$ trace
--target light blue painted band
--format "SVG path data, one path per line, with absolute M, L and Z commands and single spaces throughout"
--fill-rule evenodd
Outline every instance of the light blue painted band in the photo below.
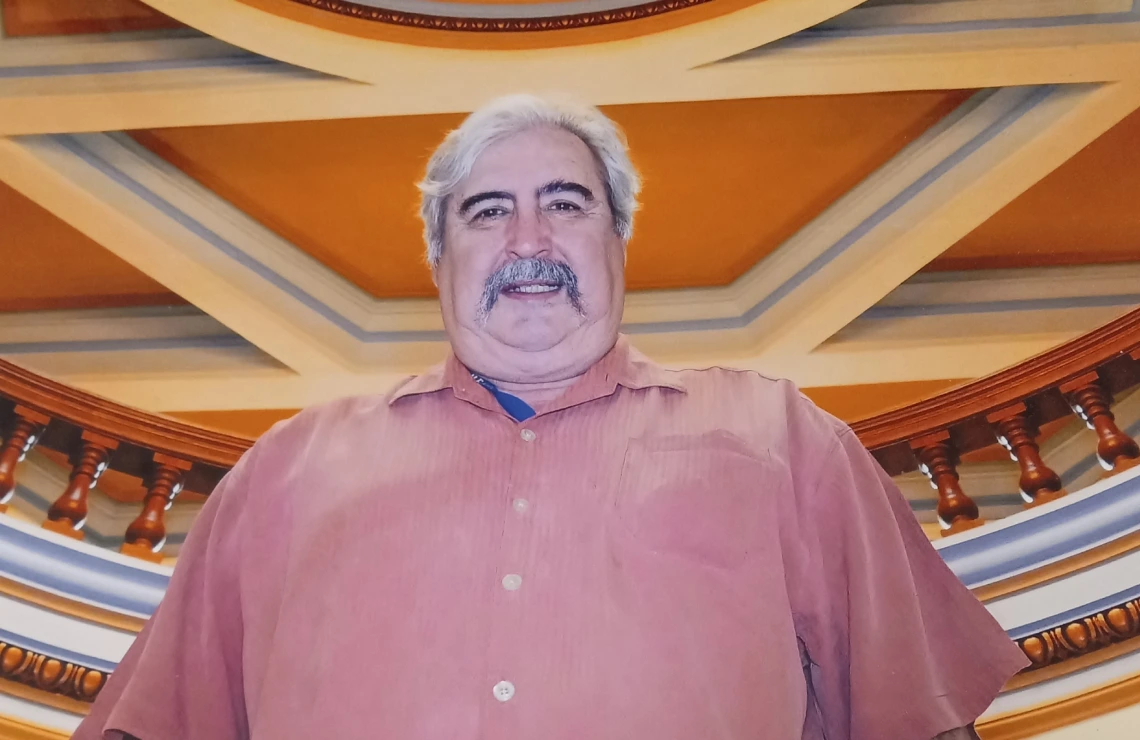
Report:
M 0 516 L 0 574 L 14 581 L 83 603 L 140 618 L 149 617 L 161 600 L 169 581 L 169 575 L 155 572 L 75 547 L 68 547 L 46 536 L 35 536 L 18 528 Z
M 0 627 L 0 639 L 12 645 L 34 652 L 41 653 L 50 657 L 101 671 L 109 674 L 117 667 L 117 663 L 61 648 L 30 638 L 10 632 Z
M 741 328 L 750 324 L 761 314 L 853 245 L 867 233 L 980 148 L 1059 90 L 1059 86 L 1048 85 L 1035 88 L 1021 103 L 992 123 L 930 170 L 923 174 L 775 290 L 739 317 L 626 324 L 622 329 L 632 334 Z M 362 342 L 441 342 L 447 339 L 442 331 L 368 331 L 274 271 L 265 264 L 243 252 L 225 239 L 84 146 L 80 138 L 72 135 L 52 135 L 52 140 L 97 170 L 110 178 L 230 258 L 261 277 L 351 336 Z M 958 111 L 970 110 L 978 104 L 971 98 Z

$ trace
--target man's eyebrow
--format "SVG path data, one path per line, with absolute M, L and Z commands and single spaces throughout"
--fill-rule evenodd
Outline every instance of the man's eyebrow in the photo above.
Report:
M 473 195 L 463 200 L 459 207 L 458 212 L 460 216 L 465 215 L 474 206 L 481 202 L 488 200 L 505 200 L 514 201 L 513 195 L 505 191 L 484 191 Z
M 583 185 L 576 182 L 559 179 L 547 183 L 540 187 L 537 192 L 539 196 L 549 195 L 564 192 L 572 192 L 580 195 L 588 201 L 594 201 L 594 195 L 590 189 Z

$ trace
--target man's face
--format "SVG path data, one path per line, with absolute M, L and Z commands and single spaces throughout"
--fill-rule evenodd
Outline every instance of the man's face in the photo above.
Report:
M 518 382 L 537 382 L 566 379 L 585 371 L 614 345 L 620 323 L 624 296 L 624 247 L 616 232 L 598 163 L 581 139 L 559 128 L 541 127 L 517 133 L 492 144 L 478 158 L 470 174 L 448 200 L 442 257 L 436 272 L 446 330 L 458 358 L 468 366 L 493 378 Z

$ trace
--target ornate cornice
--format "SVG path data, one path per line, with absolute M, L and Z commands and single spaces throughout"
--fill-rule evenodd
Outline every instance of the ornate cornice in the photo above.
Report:
M 585 28 L 643 19 L 708 3 L 713 0 L 655 0 L 617 9 L 560 16 L 525 18 L 486 18 L 442 16 L 392 10 L 363 5 L 345 0 L 290 0 L 295 3 L 354 18 L 399 26 L 438 31 L 451 31 L 485 33 L 552 31 Z
M 1025 671 L 1031 671 L 1091 653 L 1140 635 L 1140 599 L 1133 599 L 1124 603 L 1111 607 L 1074 621 L 1021 638 L 1016 642 L 1033 664 Z
M 92 702 L 105 684 L 109 674 L 102 671 L 48 656 L 25 648 L 0 641 L 0 677 L 28 685 L 37 689 L 86 702 Z

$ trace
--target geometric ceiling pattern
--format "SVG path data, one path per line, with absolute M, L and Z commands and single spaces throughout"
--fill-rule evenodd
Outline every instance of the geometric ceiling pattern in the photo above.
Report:
M 1132 113 L 993 216 L 933 261 L 928 269 L 986 269 L 1140 261 L 1140 111 Z
M 36 0 L 6 0 L 0 8 L 0 17 L 3 21 L 5 35 L 10 38 L 22 37 L 123 32 L 180 28 L 181 24 L 136 0 Z
M 728 285 L 970 96 L 967 92 L 920 91 L 916 92 L 612 106 L 605 109 L 624 129 L 645 184 L 627 268 L 627 286 L 632 290 Z M 423 259 L 422 225 L 418 218 L 416 182 L 433 147 L 462 117 L 446 115 L 162 129 L 131 133 L 136 140 L 273 231 L 378 299 L 436 295 Z
M 0 302 L 0 356 L 132 405 L 249 431 L 303 406 L 347 393 L 376 392 L 441 357 L 446 349 L 430 276 L 423 263 L 414 184 L 433 145 L 470 110 L 496 94 L 555 89 L 595 102 L 624 127 L 646 184 L 628 262 L 625 330 L 639 348 L 669 366 L 723 364 L 792 378 L 824 407 L 846 418 L 869 414 L 999 369 L 1081 333 L 1140 303 L 1140 73 L 1140 13 L 1129 0 L 1048 3 L 817 0 L 672 2 L 370 2 L 345 15 L 346 3 L 287 0 L 113 0 L 0 0 L 5 36 L 0 39 L 0 243 L 10 284 Z
M 4 257 L 4 289 L 0 299 L 0 311 L 29 311 L 36 310 L 180 304 L 185 302 L 167 289 L 39 205 L 0 181 L 0 210 L 3 226 L 0 230 L 0 252 Z
M 0 357 L 119 402 L 253 435 L 299 408 L 347 394 L 380 392 L 446 354 L 446 338 L 421 251 L 413 182 L 441 133 L 495 94 L 556 89 L 601 106 L 624 127 L 647 184 L 629 262 L 623 329 L 638 348 L 670 367 L 721 365 L 790 378 L 821 406 L 849 420 L 920 399 L 1056 346 L 1140 304 L 1140 11 L 1131 0 L 869 0 L 147 0 L 0 0 Z M 1043 452 L 1075 489 L 1100 474 L 1079 420 L 1048 427 Z M 1011 492 L 1013 468 L 980 455 L 963 468 L 964 487 L 985 497 Z M 0 691 L 0 709 L 65 731 L 78 717 L 65 706 L 34 705 Z M 136 479 L 107 475 L 107 522 L 144 494 Z M 1104 567 L 1082 583 L 1112 589 L 1137 556 L 1098 548 Z M 1006 692 L 1002 707 L 1030 706 L 1059 683 Z M 1140 423 L 1140 394 L 1118 398 L 1119 422 L 1133 432 Z M 33 452 L 26 463 L 51 465 L 50 491 L 63 485 L 64 461 Z M 1030 602 L 1071 576 L 1051 565 L 1045 582 L 1024 590 Z M 1106 676 L 1091 669 L 1067 674 L 1087 689 Z M 927 483 L 912 475 L 902 487 L 931 502 Z M 1045 507 L 1020 518 L 1031 527 L 1055 511 Z M 1090 537 L 1068 520 L 1055 536 Z M 1019 521 L 990 535 L 1017 535 Z M 1014 567 L 1002 539 L 1001 568 Z M 1128 519 L 1112 516 L 1118 534 Z

